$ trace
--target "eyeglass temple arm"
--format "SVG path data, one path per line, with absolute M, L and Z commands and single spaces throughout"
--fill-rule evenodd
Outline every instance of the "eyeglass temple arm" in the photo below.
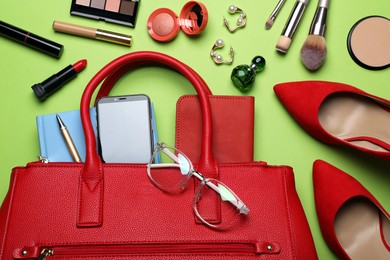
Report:
M 165 168 L 169 167 L 180 168 L 180 166 L 178 164 L 174 163 L 160 163 L 156 164 L 150 164 L 150 167 L 153 168 Z
M 202 181 L 205 181 L 205 184 L 220 195 L 221 198 L 223 198 L 223 195 L 220 188 L 216 185 L 210 181 L 207 181 L 207 178 L 206 178 L 200 173 L 196 171 L 193 171 L 193 175 Z M 249 208 L 244 204 L 238 196 L 228 189 L 234 196 L 237 199 L 233 200 L 227 200 L 239 210 L 240 210 L 240 213 L 246 214 L 249 212 Z
M 180 164 L 180 161 L 178 157 L 168 149 L 165 147 L 163 147 L 162 150 L 164 153 L 174 161 L 179 164 Z
M 180 168 L 180 163 L 181 165 L 180 159 L 173 153 L 170 150 L 163 146 L 161 146 L 162 148 L 161 147 L 162 152 L 163 152 L 176 163 L 165 163 L 151 164 L 149 165 L 153 168 L 157 168 L 172 167 Z M 191 166 L 192 168 L 192 165 Z

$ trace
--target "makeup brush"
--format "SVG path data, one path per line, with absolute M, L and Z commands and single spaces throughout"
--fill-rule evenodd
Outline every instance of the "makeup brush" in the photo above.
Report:
M 279 1 L 275 8 L 268 19 L 267 20 L 265 25 L 265 29 L 268 30 L 271 28 L 277 16 L 286 0 L 279 0 Z
M 289 48 L 290 45 L 293 37 L 301 19 L 303 15 L 309 0 L 297 0 L 291 12 L 288 20 L 276 45 L 276 50 L 283 53 L 286 53 Z
M 313 71 L 319 69 L 325 60 L 327 53 L 327 49 L 326 42 L 324 37 L 326 29 L 326 24 L 327 12 L 329 4 L 329 0 L 319 0 L 317 9 L 312 22 L 310 29 L 309 34 L 301 49 L 300 55 L 303 63 L 307 69 Z

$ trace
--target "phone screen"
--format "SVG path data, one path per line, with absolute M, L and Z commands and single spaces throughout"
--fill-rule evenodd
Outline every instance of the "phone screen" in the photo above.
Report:
M 99 151 L 103 161 L 113 163 L 149 163 L 152 153 L 153 140 L 152 137 L 151 112 L 150 99 L 145 95 L 130 95 L 132 96 L 109 97 L 101 98 L 97 104 L 97 116 L 99 144 Z

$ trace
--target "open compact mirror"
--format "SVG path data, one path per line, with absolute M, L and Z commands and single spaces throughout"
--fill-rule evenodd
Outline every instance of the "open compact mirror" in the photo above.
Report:
M 202 3 L 194 1 L 190 1 L 184 5 L 179 18 L 172 10 L 165 8 L 161 8 L 156 10 L 149 16 L 148 23 L 148 31 L 151 37 L 156 40 L 162 42 L 166 42 L 172 40 L 179 32 L 180 28 L 188 35 L 197 35 L 201 33 L 205 28 L 207 24 L 208 20 L 208 13 L 206 7 Z
M 359 65 L 367 69 L 374 70 L 379 70 L 384 69 L 390 66 L 390 19 L 380 16 L 369 16 L 358 21 L 351 29 L 348 36 L 347 44 L 349 53 L 353 60 Z

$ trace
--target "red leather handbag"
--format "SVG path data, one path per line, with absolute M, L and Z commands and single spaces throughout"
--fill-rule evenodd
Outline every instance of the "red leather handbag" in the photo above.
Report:
M 81 115 L 87 150 L 85 163 L 50 163 L 32 162 L 23 167 L 13 168 L 9 190 L 0 210 L 0 259 L 184 259 L 312 259 L 317 258 L 312 236 L 303 210 L 295 188 L 293 170 L 287 166 L 271 166 L 261 162 L 229 164 L 219 164 L 214 160 L 211 147 L 212 142 L 211 115 L 207 84 L 191 69 L 172 57 L 152 52 L 136 52 L 117 58 L 99 71 L 86 87 L 81 102 Z M 93 129 L 89 117 L 89 107 L 93 92 L 101 82 L 117 71 L 125 68 L 129 69 L 141 65 L 163 65 L 175 69 L 186 77 L 194 86 L 198 94 L 202 111 L 202 134 L 201 157 L 195 168 L 206 176 L 221 180 L 239 195 L 251 210 L 241 224 L 225 230 L 212 229 L 198 221 L 191 206 L 194 189 L 198 182 L 188 182 L 189 187 L 178 196 L 163 192 L 151 183 L 147 174 L 147 166 L 142 164 L 103 164 L 97 153 Z M 210 205 L 210 219 L 222 223 L 220 201 L 214 199 Z

